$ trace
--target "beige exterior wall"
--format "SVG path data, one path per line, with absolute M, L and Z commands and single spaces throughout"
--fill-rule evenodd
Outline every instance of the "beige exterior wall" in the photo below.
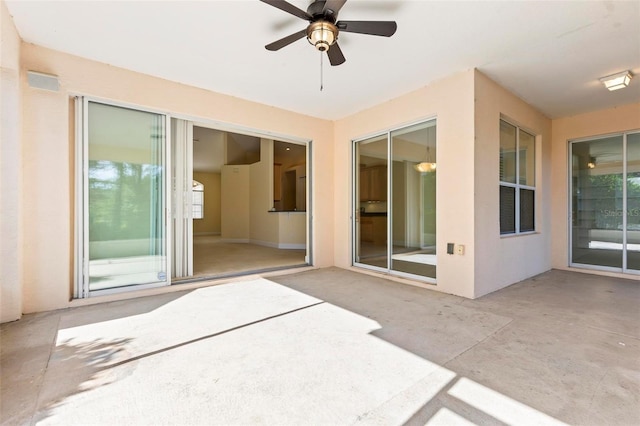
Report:
M 569 269 L 568 214 L 569 216 L 568 193 L 568 144 L 570 140 L 640 129 L 640 103 L 637 103 L 580 115 L 553 120 L 552 127 L 551 180 L 551 190 L 552 201 L 551 210 L 552 218 L 551 229 L 554 237 L 551 246 L 552 267 L 559 269 Z M 589 269 L 589 272 L 635 279 L 640 279 L 638 276 L 611 273 L 595 272 Z
M 221 173 L 193 172 L 193 178 L 204 185 L 204 219 L 193 220 L 193 231 L 195 235 L 199 234 L 204 235 L 219 235 L 221 232 Z
M 475 231 L 475 298 L 551 269 L 550 250 L 552 232 L 550 224 L 551 184 L 551 121 L 535 109 L 476 70 L 475 89 L 475 167 L 473 191 L 475 195 L 474 211 Z M 504 236 L 500 237 L 499 212 L 499 121 L 501 116 L 536 135 L 536 179 L 535 218 L 536 230 L 535 234 Z
M 477 71 L 470 70 L 453 75 L 412 92 L 334 122 L 322 120 L 118 68 L 21 42 L 4 4 L 0 1 L 2 41 L 1 48 L 2 83 L 1 98 L 0 202 L 2 207 L 0 276 L 2 280 L 1 321 L 16 319 L 22 314 L 71 306 L 73 278 L 73 179 L 75 170 L 72 116 L 69 99 L 72 95 L 83 95 L 161 111 L 202 122 L 216 122 L 295 139 L 313 141 L 312 188 L 313 212 L 313 265 L 351 267 L 351 149 L 353 140 L 432 118 L 437 118 L 437 237 L 438 274 L 436 290 L 472 298 L 477 297 L 553 267 L 567 268 L 567 140 L 583 137 L 640 128 L 640 104 L 551 121 L 530 106 Z M 498 170 L 499 119 L 501 115 L 537 134 L 536 234 L 500 238 Z M 298 242 L 300 231 L 285 233 L 283 221 L 304 223 L 304 214 L 266 213 L 272 203 L 270 192 L 261 190 L 264 198 L 244 221 L 258 220 L 277 235 L 252 235 L 247 227 L 245 240 Z M 50 92 L 32 88 L 25 84 L 27 69 L 59 76 L 60 92 Z M 272 176 L 273 157 L 263 163 L 247 167 L 247 188 L 264 184 L 259 176 Z M 446 242 L 466 246 L 464 255 L 446 255 Z M 28 187 L 30 197 L 23 199 L 20 193 Z
M 468 297 L 474 297 L 475 250 L 474 245 L 474 87 L 475 72 L 470 70 L 446 78 L 420 89 L 335 122 L 335 155 L 333 160 L 335 171 L 335 181 L 344 183 L 335 187 L 335 234 L 334 248 L 336 266 L 347 267 L 351 264 L 350 240 L 351 194 L 351 141 L 371 134 L 430 118 L 437 118 L 437 233 L 438 237 L 437 246 L 438 265 L 436 290 Z M 446 255 L 446 242 L 466 245 L 465 255 Z
M 4 2 L 0 0 L 0 219 L 0 323 L 20 319 L 22 312 L 22 251 L 23 243 L 21 227 L 22 157 L 20 138 L 21 105 L 20 96 L 20 51 L 21 41 Z
M 210 120 L 305 140 L 313 140 L 314 163 L 323 167 L 314 167 L 315 197 L 315 225 L 323 232 L 318 232 L 314 240 L 315 266 L 328 266 L 333 264 L 332 238 L 333 234 L 333 126 L 330 122 L 141 74 L 29 44 L 22 43 L 22 71 L 31 70 L 58 75 L 61 86 L 60 92 L 48 92 L 27 87 L 22 88 L 22 140 L 24 163 L 24 187 L 32 188 L 21 219 L 30 226 L 24 229 L 24 257 L 30 263 L 22 265 L 23 277 L 23 313 L 68 307 L 70 303 L 73 279 L 73 228 L 72 219 L 73 198 L 71 190 L 74 170 L 71 152 L 69 125 L 69 97 L 75 93 L 196 118 L 204 122 Z

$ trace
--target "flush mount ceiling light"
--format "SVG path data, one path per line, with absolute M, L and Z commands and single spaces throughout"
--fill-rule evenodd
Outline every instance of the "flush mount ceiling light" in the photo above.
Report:
M 633 76 L 629 70 L 607 76 L 599 79 L 604 85 L 610 91 L 621 89 L 628 86 Z

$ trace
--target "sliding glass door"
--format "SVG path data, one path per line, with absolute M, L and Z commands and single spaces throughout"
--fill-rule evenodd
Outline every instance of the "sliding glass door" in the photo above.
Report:
M 632 272 L 640 270 L 640 133 L 631 133 L 571 142 L 570 146 L 571 170 L 571 236 L 570 257 L 572 265 L 614 271 Z
M 392 205 L 391 212 L 392 222 L 391 269 L 399 272 L 436 279 L 436 132 L 435 120 L 414 126 L 397 130 L 391 132 L 392 160 Z
M 388 269 L 388 213 L 387 193 L 388 147 L 387 134 L 360 141 L 355 143 L 354 169 L 355 183 L 354 191 L 355 203 L 355 261 L 364 265 Z
M 117 288 L 132 286 L 168 284 L 166 201 L 166 123 L 163 115 L 84 100 L 76 105 L 82 112 L 82 122 L 83 148 L 80 154 L 82 167 L 79 218 L 81 238 L 80 256 L 83 260 L 79 266 L 79 289 L 80 297 Z
M 354 142 L 353 149 L 354 154 L 353 173 L 354 178 L 353 197 L 354 212 L 353 219 L 353 263 L 358 266 L 404 276 L 435 282 L 436 270 L 436 121 L 432 120 L 415 125 L 393 130 L 381 135 Z

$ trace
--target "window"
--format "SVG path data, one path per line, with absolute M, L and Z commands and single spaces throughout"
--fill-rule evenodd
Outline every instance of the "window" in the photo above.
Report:
M 196 180 L 193 180 L 192 186 L 192 213 L 193 219 L 204 219 L 204 185 Z
M 515 234 L 535 231 L 535 136 L 501 119 L 500 122 L 500 234 Z

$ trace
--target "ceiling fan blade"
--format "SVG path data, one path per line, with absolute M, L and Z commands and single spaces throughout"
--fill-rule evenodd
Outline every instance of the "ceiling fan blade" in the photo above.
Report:
M 346 60 L 339 46 L 336 41 L 328 50 L 327 53 L 330 62 L 332 66 L 336 66 L 341 64 L 345 62 Z
M 302 19 L 309 21 L 313 19 L 311 15 L 284 0 L 259 0 L 272 6 L 291 14 Z
M 272 51 L 276 51 L 302 38 L 306 36 L 306 28 L 300 31 L 285 37 L 269 44 L 265 46 L 266 49 Z
M 340 31 L 373 35 L 390 37 L 397 31 L 397 23 L 393 21 L 338 21 L 336 24 Z
M 338 14 L 340 10 L 343 6 L 345 4 L 346 0 L 327 0 L 324 6 L 323 11 L 325 13 L 330 10 L 335 18 Z

